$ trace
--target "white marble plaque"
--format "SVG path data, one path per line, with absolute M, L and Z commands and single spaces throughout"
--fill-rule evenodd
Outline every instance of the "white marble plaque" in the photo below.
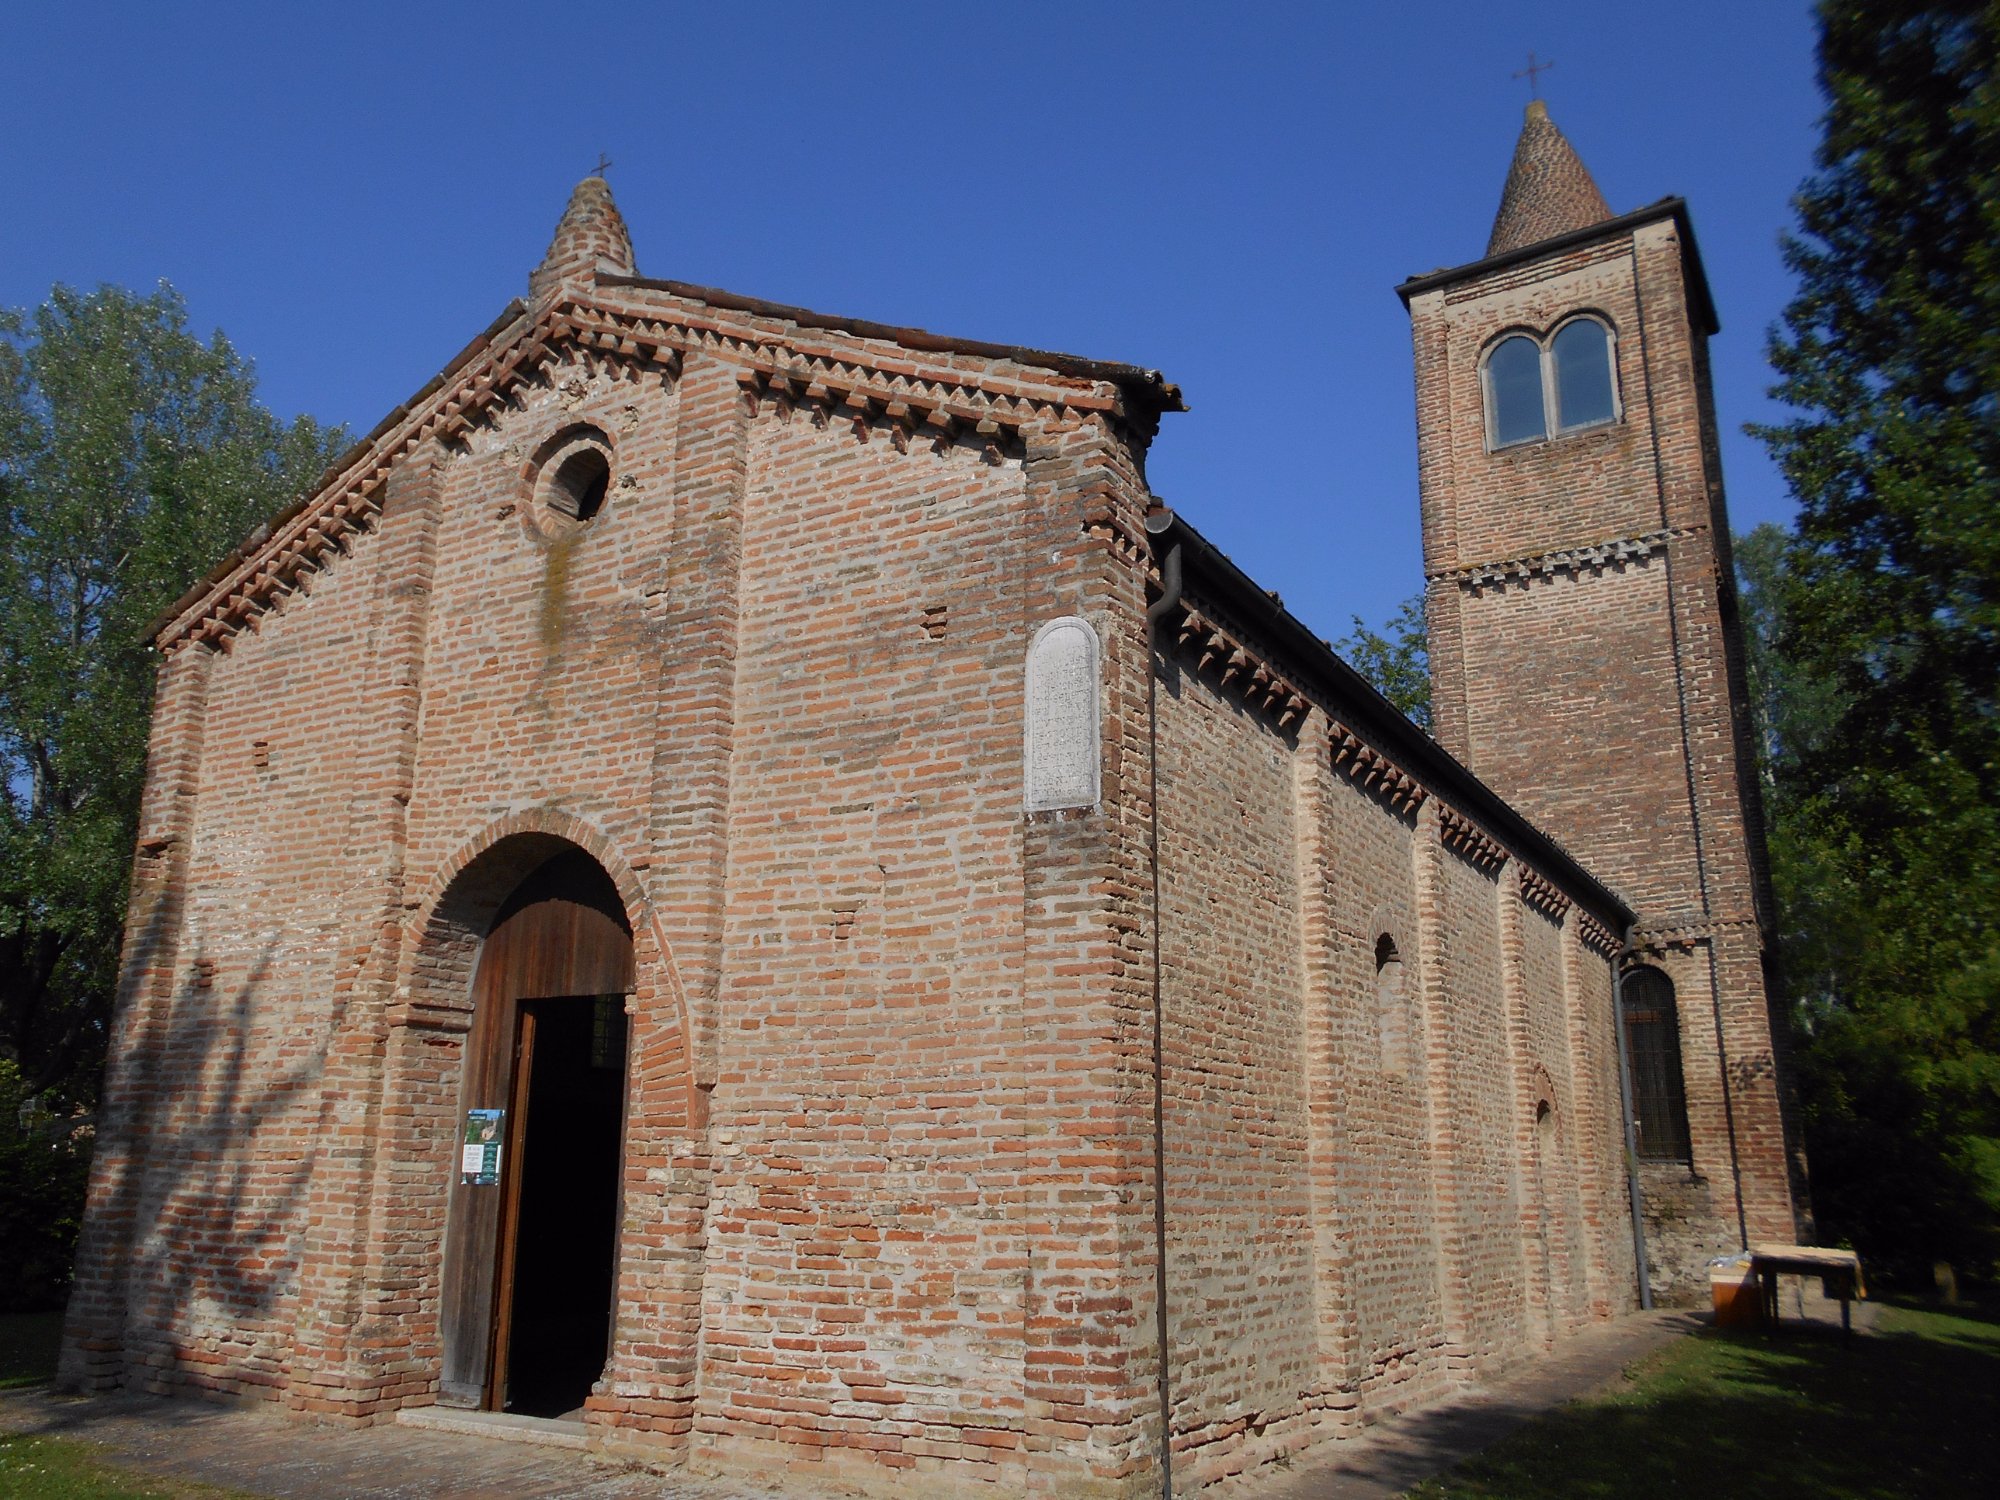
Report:
M 1061 617 L 1042 626 L 1032 642 L 1026 663 L 1025 806 L 1029 813 L 1096 806 L 1100 799 L 1100 646 L 1091 624 L 1078 617 Z

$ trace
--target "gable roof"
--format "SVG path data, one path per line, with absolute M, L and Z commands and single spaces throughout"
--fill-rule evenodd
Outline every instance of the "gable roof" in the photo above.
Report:
M 622 219 L 602 178 L 586 178 L 572 194 L 547 254 L 530 278 L 530 300 L 514 302 L 435 376 L 338 459 L 304 496 L 258 527 L 209 574 L 154 620 L 146 639 L 165 650 L 188 638 L 219 642 L 253 622 L 344 548 L 347 535 L 368 529 L 381 508 L 383 481 L 402 455 L 429 438 L 459 443 L 520 385 L 551 360 L 576 350 L 593 359 L 677 367 L 691 349 L 735 363 L 746 390 L 831 402 L 911 427 L 1015 434 L 1043 408 L 1066 407 L 1097 411 L 1149 434 L 1161 414 L 1186 409 L 1179 390 L 1156 370 L 826 314 L 688 284 L 637 277 Z

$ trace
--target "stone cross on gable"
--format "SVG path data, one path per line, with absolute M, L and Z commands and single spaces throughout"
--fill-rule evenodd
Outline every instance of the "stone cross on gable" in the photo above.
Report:
M 1539 98 L 1539 74 L 1555 67 L 1554 60 L 1538 62 L 1535 52 L 1531 49 L 1528 58 L 1528 64 L 1526 68 L 1514 72 L 1511 76 L 1517 79 L 1524 77 L 1529 79 L 1532 98 Z

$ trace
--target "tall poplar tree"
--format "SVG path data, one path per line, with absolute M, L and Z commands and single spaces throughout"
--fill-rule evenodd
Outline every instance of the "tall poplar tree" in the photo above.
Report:
M 1941 1258 L 1993 1267 L 2000 1245 L 2000 415 L 2000 4 L 1822 0 L 1819 61 L 1828 106 L 1816 170 L 1797 198 L 1799 229 L 1786 248 L 1800 288 L 1773 337 L 1774 392 L 1798 414 L 1762 432 L 1801 506 L 1796 541 L 1780 555 L 1757 558 L 1759 603 L 1775 626 L 1767 670 L 1782 675 L 1780 728 L 1767 719 L 1774 867 L 1786 936 L 1784 956 L 1801 1026 L 1815 1203 L 1824 1229 L 1905 1267 Z
M 95 1091 L 114 981 L 147 734 L 155 662 L 142 637 L 149 622 L 323 469 L 342 439 L 306 417 L 283 424 L 257 403 L 252 370 L 219 333 L 205 343 L 190 332 L 179 295 L 165 284 L 145 297 L 107 286 L 89 294 L 59 286 L 32 315 L 0 311 L 0 813 L 0 1058 L 17 1065 L 19 1086 L 64 1104 L 89 1102 Z

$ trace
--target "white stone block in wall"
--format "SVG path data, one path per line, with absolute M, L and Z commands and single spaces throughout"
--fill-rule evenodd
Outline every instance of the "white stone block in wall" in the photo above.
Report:
M 1025 808 L 1030 813 L 1097 806 L 1101 796 L 1100 645 L 1093 627 L 1083 618 L 1069 616 L 1050 621 L 1039 629 L 1031 645 L 1026 663 Z

